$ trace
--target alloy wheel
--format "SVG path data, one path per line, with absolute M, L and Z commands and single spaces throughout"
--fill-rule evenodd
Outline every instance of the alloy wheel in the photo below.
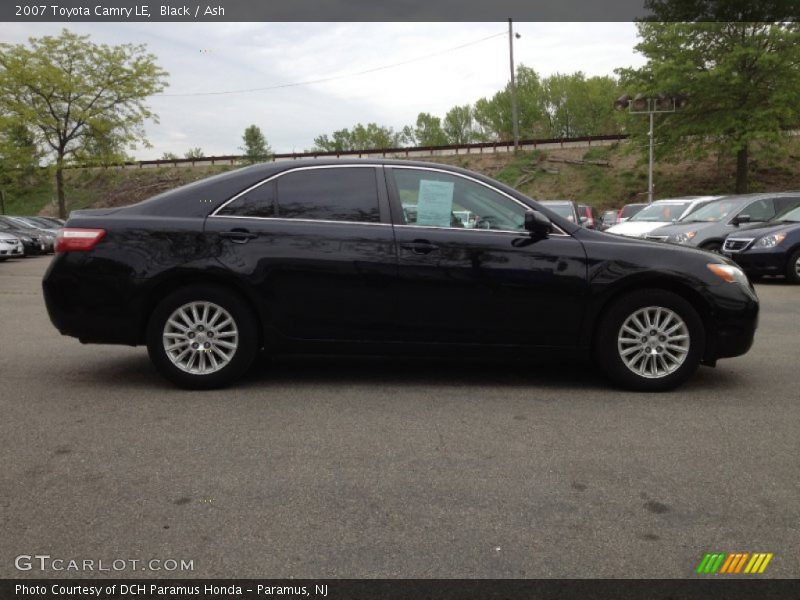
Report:
M 235 355 L 239 345 L 239 333 L 235 321 L 229 312 L 217 304 L 206 301 L 196 301 L 184 304 L 175 310 L 165 322 L 162 337 L 162 341 L 165 352 L 171 363 L 184 372 L 196 375 L 206 375 L 218 372 L 229 364 Z
M 620 358 L 629 370 L 642 377 L 653 379 L 665 377 L 677 371 L 685 361 L 689 352 L 690 342 L 689 330 L 685 322 L 677 313 L 667 308 L 655 306 L 651 306 L 635 310 L 623 323 L 618 333 L 617 345 Z

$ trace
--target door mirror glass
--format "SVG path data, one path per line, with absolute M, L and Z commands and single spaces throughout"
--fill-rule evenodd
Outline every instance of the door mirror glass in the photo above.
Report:
M 525 213 L 525 229 L 530 232 L 533 237 L 539 238 L 543 238 L 552 232 L 552 224 L 549 218 L 542 213 L 536 210 L 530 210 Z

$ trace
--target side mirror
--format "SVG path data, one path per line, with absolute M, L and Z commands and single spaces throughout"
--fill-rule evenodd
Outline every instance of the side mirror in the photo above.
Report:
M 552 232 L 552 225 L 550 219 L 542 213 L 536 210 L 530 210 L 525 213 L 525 219 L 524 226 L 526 230 L 530 232 L 533 237 L 538 238 L 545 238 L 548 234 Z
M 751 219 L 750 215 L 746 214 L 741 214 L 736 216 L 733 220 L 733 224 L 738 226 L 739 224 L 752 222 L 751 221 Z
M 580 216 L 579 219 L 580 224 L 582 224 L 582 225 L 588 222 L 588 217 L 584 216 Z

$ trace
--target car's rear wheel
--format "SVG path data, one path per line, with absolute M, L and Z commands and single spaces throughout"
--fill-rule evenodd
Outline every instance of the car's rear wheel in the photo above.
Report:
M 787 263 L 786 272 L 786 277 L 789 282 L 796 284 L 800 284 L 800 248 L 791 254 Z
M 238 379 L 252 363 L 258 349 L 257 321 L 248 305 L 239 295 L 221 287 L 209 285 L 191 285 L 169 295 L 155 309 L 148 324 L 147 337 L 148 351 L 152 361 L 163 376 L 182 387 L 192 389 L 209 389 L 223 387 Z
M 676 387 L 687 380 L 697 369 L 705 349 L 705 333 L 702 321 L 693 306 L 679 295 L 666 291 L 653 289 L 633 292 L 618 299 L 605 313 L 598 329 L 595 346 L 595 357 L 605 372 L 616 383 L 629 389 L 644 391 L 666 391 Z

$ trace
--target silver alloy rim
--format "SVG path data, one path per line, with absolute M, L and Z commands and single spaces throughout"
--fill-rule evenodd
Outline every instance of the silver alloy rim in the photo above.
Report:
M 162 338 L 164 349 L 169 360 L 180 370 L 195 375 L 207 375 L 218 372 L 229 364 L 236 353 L 238 346 L 238 331 L 235 321 L 228 311 L 216 304 L 205 301 L 196 301 L 185 304 L 174 311 L 165 323 Z
M 799 256 L 795 263 L 795 270 L 796 274 L 800 279 L 800 258 Z
M 688 327 L 678 314 L 664 307 L 650 306 L 636 310 L 623 323 L 618 334 L 618 352 L 625 366 L 639 376 L 652 379 L 662 378 L 673 373 L 681 367 L 687 357 L 690 346 L 690 337 Z

